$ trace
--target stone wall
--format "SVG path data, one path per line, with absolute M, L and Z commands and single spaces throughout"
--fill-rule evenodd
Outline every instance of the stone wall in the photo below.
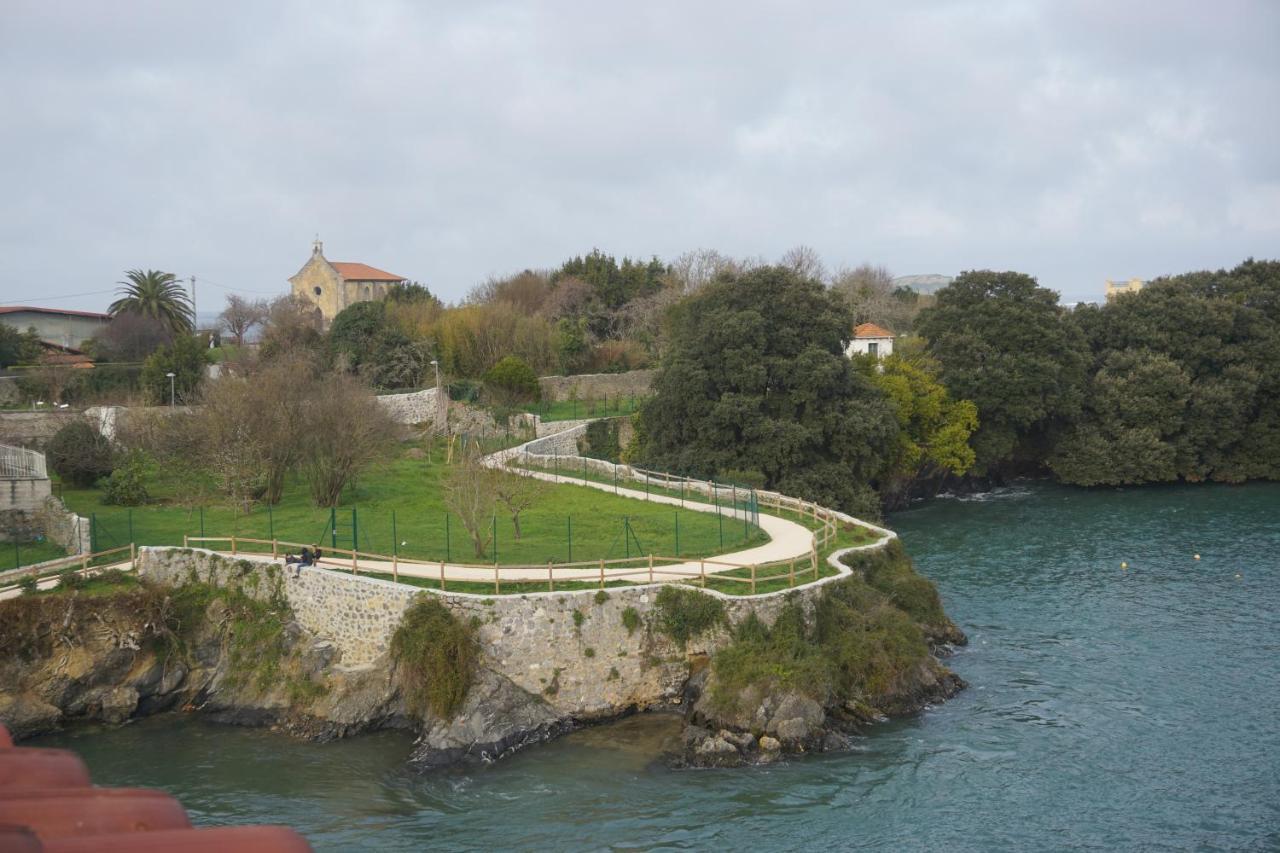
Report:
M 459 616 L 476 622 L 485 666 L 527 691 L 541 696 L 559 713 L 585 719 L 614 715 L 631 706 L 638 708 L 675 701 L 688 674 L 690 659 L 715 653 L 730 641 L 729 632 L 721 627 L 694 638 L 682 649 L 659 631 L 656 599 L 662 584 L 611 588 L 602 594 L 594 590 L 502 596 L 443 593 L 324 569 L 306 568 L 296 580 L 281 562 L 255 556 L 238 559 L 193 549 L 143 547 L 138 558 L 142 576 L 173 585 L 195 578 L 216 583 L 258 572 L 257 595 L 266 596 L 278 578 L 301 626 L 340 648 L 342 667 L 368 666 L 385 653 L 404 611 L 418 595 L 435 595 Z M 753 612 L 768 625 L 790 599 L 810 610 L 820 589 L 837 576 L 790 590 L 747 598 L 699 591 L 722 600 L 733 623 Z M 639 624 L 629 631 L 623 613 L 634 609 Z M 252 593 L 254 584 L 238 583 Z
M 400 394 L 379 395 L 377 399 L 379 404 L 390 413 L 397 423 L 414 425 L 432 423 L 436 417 L 437 395 L 435 388 Z
M 555 456 L 578 456 L 578 450 L 577 439 L 585 433 L 588 421 L 571 422 L 554 422 L 550 425 L 558 426 L 562 428 L 545 435 L 541 430 L 542 424 L 539 424 L 539 438 L 526 444 L 524 448 L 528 453 Z
M 33 512 L 39 510 L 51 493 L 49 478 L 39 479 L 0 479 L 0 512 L 11 511 Z
M 42 449 L 49 439 L 63 426 L 79 416 L 79 412 L 67 410 L 22 411 L 0 412 L 0 444 L 6 444 L 37 449 Z
M 575 391 L 577 400 L 603 400 L 607 398 L 645 396 L 650 393 L 653 378 L 656 371 L 648 369 L 614 374 L 587 374 L 568 376 L 546 376 L 538 379 L 544 401 L 553 402 L 572 399 Z
M 55 497 L 48 497 L 39 511 L 39 522 L 47 539 L 60 545 L 69 555 L 90 553 L 92 548 L 91 523 L 89 519 L 78 516 L 67 509 L 61 500 Z
M 9 405 L 18 403 L 21 398 L 21 394 L 18 384 L 17 378 L 12 376 L 4 376 L 0 378 L 0 405 Z

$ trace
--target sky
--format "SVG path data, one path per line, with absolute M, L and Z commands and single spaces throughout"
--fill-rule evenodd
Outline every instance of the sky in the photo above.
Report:
M 773 259 L 799 243 L 817 250 L 831 269 L 870 262 L 903 276 L 987 268 L 1025 271 L 1069 301 L 1101 299 L 1104 279 L 1145 278 L 1280 255 L 1280 2 L 1104 2 L 519 2 L 99 2 L 4 0 L 0 23 L 0 175 L 9 201 L 0 211 L 0 303 L 103 311 L 127 268 L 155 268 L 196 279 L 200 314 L 218 310 L 227 292 L 266 297 L 283 294 L 319 235 L 330 260 L 363 262 L 421 282 L 451 302 L 488 277 L 553 266 L 596 247 L 618 256 L 671 258 L 702 247 L 733 256 Z

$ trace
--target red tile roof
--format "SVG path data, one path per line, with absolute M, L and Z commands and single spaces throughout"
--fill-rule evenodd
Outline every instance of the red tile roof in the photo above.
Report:
M 863 323 L 855 327 L 854 332 L 854 338 L 890 338 L 894 337 L 893 333 L 873 323 Z
M 26 306 L 0 306 L 0 314 L 4 314 L 24 312 L 85 317 L 106 320 L 110 320 L 110 315 L 101 313 L 71 310 Z
M 331 264 L 344 279 L 352 281 L 386 281 L 395 282 L 406 281 L 405 277 L 397 275 L 360 263 L 331 261 Z

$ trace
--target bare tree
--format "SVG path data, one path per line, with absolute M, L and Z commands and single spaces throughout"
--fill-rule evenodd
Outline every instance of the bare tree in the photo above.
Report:
M 459 518 L 471 539 L 476 557 L 484 557 L 492 540 L 492 520 L 498 499 L 495 472 L 482 464 L 478 449 L 462 450 L 458 459 L 449 467 L 442 480 L 443 495 L 446 506 Z
M 226 306 L 219 316 L 220 326 L 234 336 L 237 346 L 243 345 L 245 336 L 253 327 L 265 323 L 268 312 L 268 306 L 265 300 L 249 300 L 232 293 L 226 296 Z
M 886 267 L 864 263 L 855 268 L 839 270 L 832 278 L 832 290 L 842 297 L 853 311 L 856 323 L 872 322 L 886 327 L 893 332 L 907 332 L 920 308 L 915 293 L 895 289 L 892 273 Z
M 158 320 L 138 313 L 126 312 L 114 317 L 108 325 L 93 336 L 93 349 L 96 356 L 109 361 L 124 362 L 140 362 L 157 349 L 172 341 L 172 333 Z
M 547 485 L 545 481 L 534 477 L 524 476 L 508 471 L 497 470 L 492 472 L 494 476 L 493 490 L 497 501 L 503 505 L 510 514 L 514 529 L 514 539 L 518 542 L 521 538 L 520 514 L 534 505 L 544 495 Z
M 791 269 L 804 278 L 816 281 L 825 281 L 827 274 L 826 268 L 818 252 L 811 247 L 802 244 L 789 249 L 780 259 L 780 265 Z
M 305 403 L 295 417 L 300 431 L 300 467 L 308 482 L 313 500 L 320 506 L 336 506 L 344 487 L 361 472 L 389 453 L 400 429 L 384 408 L 378 404 L 369 388 L 357 378 L 347 374 L 328 374 L 318 379 Z
M 733 259 L 721 254 L 716 250 L 700 248 L 683 254 L 671 264 L 669 276 L 681 292 L 687 294 L 695 292 L 713 281 L 723 272 L 735 270 L 738 266 Z
M 316 351 L 323 345 L 323 318 L 318 308 L 298 296 L 290 294 L 275 299 L 269 304 L 263 330 L 261 349 L 263 357 L 270 359 L 285 353 L 301 350 Z

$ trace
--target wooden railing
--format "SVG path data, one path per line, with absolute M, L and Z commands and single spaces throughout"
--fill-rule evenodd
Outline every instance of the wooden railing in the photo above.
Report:
M 399 583 L 402 566 L 422 567 L 432 572 L 409 571 L 408 576 L 439 581 L 439 589 L 447 591 L 449 584 L 492 583 L 495 594 L 501 594 L 503 584 L 536 584 L 542 582 L 530 575 L 544 569 L 548 591 L 554 592 L 559 583 L 597 583 L 602 590 L 611 581 L 624 580 L 631 583 L 653 583 L 674 578 L 706 587 L 709 581 L 746 585 L 754 595 L 759 584 L 786 578 L 789 586 L 819 579 L 820 571 L 816 550 L 802 557 L 761 564 L 745 563 L 706 558 L 696 559 L 654 555 L 640 557 L 509 565 L 460 563 L 409 558 L 395 554 L 389 556 L 343 548 L 322 548 L 323 557 L 315 564 L 361 574 L 360 560 L 390 563 L 392 580 Z M 189 547 L 198 543 L 228 543 L 231 556 L 242 554 L 265 555 L 268 546 L 272 559 L 280 559 L 283 553 L 314 547 L 309 544 L 280 540 L 233 536 L 184 537 L 184 546 Z M 485 579 L 449 577 L 451 568 L 485 575 Z M 386 574 L 381 568 L 363 566 L 364 573 Z M 673 568 L 698 562 L 698 571 Z M 740 577 L 724 573 L 733 571 L 749 572 L 748 576 Z M 259 546 L 264 550 L 258 551 L 244 546 Z
M 91 553 L 80 554 L 43 562 L 4 573 L 4 586 L 0 586 L 0 593 L 8 592 L 18 587 L 20 583 L 9 583 L 10 580 L 21 580 L 31 576 L 41 579 L 54 575 L 62 574 L 66 568 L 79 565 L 79 569 L 71 574 L 84 574 L 103 567 L 89 565 L 98 559 L 128 552 L 130 569 L 135 569 L 137 556 L 136 545 L 131 543 L 126 545 Z

